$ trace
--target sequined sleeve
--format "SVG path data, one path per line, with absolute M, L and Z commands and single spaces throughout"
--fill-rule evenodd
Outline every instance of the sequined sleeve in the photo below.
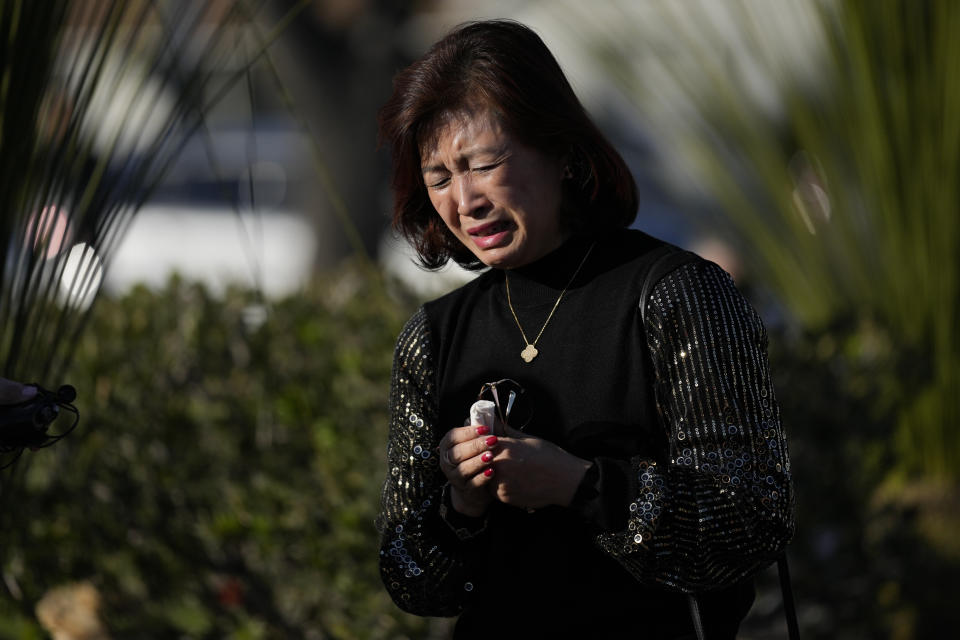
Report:
M 732 584 L 768 565 L 786 545 L 794 530 L 794 503 L 788 454 L 766 356 L 767 336 L 759 316 L 733 285 L 732 279 L 716 265 L 702 261 L 684 265 L 663 278 L 654 289 L 647 305 L 646 333 L 657 382 L 657 400 L 669 441 L 669 461 L 631 460 L 638 493 L 629 504 L 628 530 L 601 534 L 597 541 L 641 581 L 663 584 L 686 591 L 699 591 Z
M 469 541 L 460 540 L 440 517 L 441 494 L 445 479 L 437 463 L 437 446 L 444 432 L 437 428 L 438 402 L 435 387 L 435 367 L 431 352 L 429 329 L 425 312 L 421 308 L 408 322 L 399 336 L 395 351 L 391 385 L 389 439 L 387 447 L 388 471 L 382 490 L 380 512 L 375 523 L 381 536 L 380 567 L 382 580 L 396 604 L 410 613 L 433 616 L 450 616 L 458 614 L 473 590 L 469 567 Z

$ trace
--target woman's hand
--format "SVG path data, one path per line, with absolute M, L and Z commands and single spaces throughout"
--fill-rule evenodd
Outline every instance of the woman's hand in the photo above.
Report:
M 591 462 L 570 454 L 555 444 L 543 439 L 528 435 L 507 427 L 508 437 L 500 438 L 493 459 L 493 480 L 495 495 L 503 503 L 522 508 L 535 509 L 550 505 L 569 506 L 585 473 L 591 467 Z
M 450 483 L 451 489 L 450 498 L 455 510 L 465 515 L 475 517 L 482 516 L 493 499 L 489 486 L 493 473 L 490 463 L 498 446 L 498 437 L 491 435 L 491 427 L 483 425 L 470 425 L 450 430 L 441 440 L 438 447 L 440 467 Z

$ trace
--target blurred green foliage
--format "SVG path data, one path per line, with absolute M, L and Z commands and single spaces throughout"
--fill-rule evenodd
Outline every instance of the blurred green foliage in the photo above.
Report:
M 879 360 L 866 374 L 882 380 L 875 409 L 884 409 L 896 422 L 895 432 L 870 442 L 869 460 L 886 459 L 885 483 L 903 486 L 915 481 L 960 484 L 960 278 L 960 54 L 960 4 L 951 0 L 822 0 L 806 3 L 780 3 L 796 20 L 789 27 L 772 19 L 773 3 L 732 0 L 716 13 L 704 10 L 710 3 L 618 3 L 622 25 L 637 25 L 628 11 L 640 6 L 654 14 L 664 41 L 647 46 L 637 27 L 621 29 L 595 43 L 592 53 L 655 127 L 662 82 L 672 88 L 671 127 L 663 127 L 664 146 L 678 153 L 714 206 L 714 213 L 693 221 L 706 234 L 725 238 L 754 282 L 772 292 L 785 315 L 808 332 L 829 335 L 839 324 L 851 324 L 843 348 Z M 802 34 L 788 61 L 779 37 Z M 765 104 L 749 88 L 759 85 L 765 89 Z M 681 62 L 664 55 L 673 51 Z
M 382 588 L 377 569 L 377 538 L 373 525 L 385 461 L 388 385 L 394 339 L 412 307 L 387 295 L 379 277 L 362 268 L 343 268 L 303 294 L 265 307 L 250 293 L 235 290 L 216 298 L 201 288 L 175 279 L 159 294 L 141 288 L 122 298 L 100 300 L 79 348 L 68 380 L 79 389 L 80 427 L 53 448 L 24 454 L 0 529 L 0 557 L 6 591 L 17 596 L 0 598 L 0 638 L 43 637 L 33 615 L 36 602 L 53 586 L 88 579 L 102 594 L 104 621 L 114 638 L 375 638 L 424 637 L 430 622 L 400 613 Z
M 914 481 L 955 484 L 960 478 L 960 337 L 960 218 L 957 213 L 960 160 L 960 40 L 960 5 L 954 2 L 894 0 L 878 3 L 851 1 L 816 5 L 824 43 L 821 84 L 816 90 L 780 77 L 784 110 L 777 122 L 749 116 L 734 91 L 721 92 L 708 117 L 722 140 L 701 156 L 703 165 L 723 203 L 728 226 L 755 273 L 766 281 L 791 314 L 811 330 L 829 334 L 839 322 L 854 321 L 845 348 L 877 363 L 864 371 L 878 384 L 877 406 L 897 423 L 889 438 L 873 441 L 888 465 L 883 481 L 902 485 Z M 730 157 L 736 157 L 740 175 L 730 171 Z
M 798 532 L 788 551 L 803 639 L 864 638 L 907 640 L 950 636 L 960 623 L 960 612 L 954 604 L 960 579 L 960 545 L 954 533 L 960 528 L 960 493 L 950 485 L 923 482 L 900 487 L 885 482 L 894 459 L 886 445 L 897 429 L 896 413 L 890 410 L 896 399 L 889 393 L 890 378 L 875 372 L 896 369 L 897 349 L 879 342 L 864 350 L 865 337 L 874 336 L 876 329 L 855 318 L 847 318 L 815 331 L 800 331 L 783 327 L 770 329 L 770 359 L 789 441 L 798 505 Z M 778 608 L 761 617 L 767 630 L 782 623 L 782 614 Z M 776 585 L 769 583 L 766 595 L 772 609 L 781 603 Z M 777 634 L 744 636 L 748 638 L 786 637 Z M 764 610 L 762 596 L 753 614 Z

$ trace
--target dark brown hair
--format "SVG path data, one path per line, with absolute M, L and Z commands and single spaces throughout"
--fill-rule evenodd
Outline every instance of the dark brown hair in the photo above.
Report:
M 422 178 L 420 151 L 424 136 L 433 134 L 441 118 L 456 112 L 487 108 L 497 115 L 505 129 L 521 142 L 544 153 L 565 158 L 573 178 L 564 182 L 563 207 L 564 221 L 573 231 L 589 222 L 592 229 L 628 226 L 636 216 L 637 196 L 634 180 L 624 161 L 590 119 L 556 61 L 539 36 L 525 26 L 513 21 L 496 20 L 467 23 L 458 27 L 431 47 L 423 57 L 395 76 L 392 95 L 379 114 L 379 140 L 390 147 L 393 161 L 393 226 L 411 242 L 426 268 L 441 268 L 450 258 L 468 269 L 484 266 L 448 229 L 431 204 Z

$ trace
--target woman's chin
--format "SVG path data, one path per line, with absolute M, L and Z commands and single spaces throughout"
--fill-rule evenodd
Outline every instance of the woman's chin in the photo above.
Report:
M 482 263 L 491 268 L 508 269 L 521 266 L 518 254 L 510 246 L 474 252 L 475 254 Z
M 515 255 L 515 248 L 511 245 L 514 243 L 503 240 L 495 243 L 479 241 L 472 242 L 472 246 L 469 247 L 476 257 L 486 266 L 496 268 L 507 268 L 511 260 L 511 256 Z

